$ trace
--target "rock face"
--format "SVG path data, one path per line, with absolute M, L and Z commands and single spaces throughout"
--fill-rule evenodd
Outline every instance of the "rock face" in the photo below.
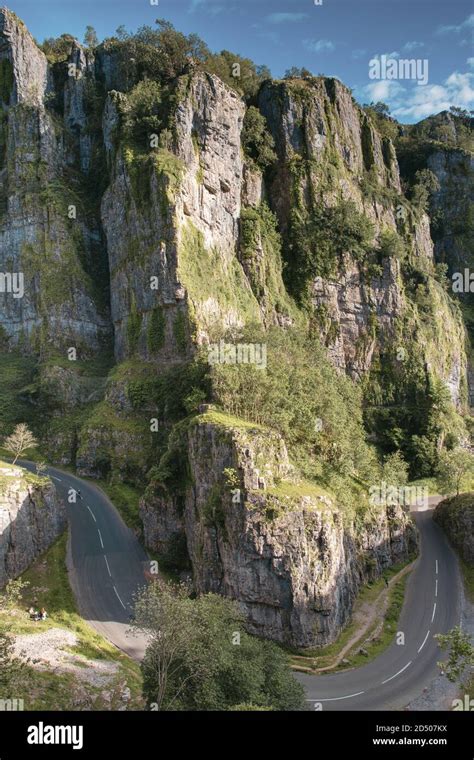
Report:
M 9 98 L 3 98 L 5 104 L 15 106 L 22 103 L 41 107 L 50 84 L 50 79 L 46 57 L 38 48 L 35 42 L 21 21 L 10 11 L 2 9 L 0 16 L 0 37 L 1 41 L 0 58 L 4 80 L 10 83 L 11 87 Z
M 352 519 L 335 507 L 330 497 L 300 481 L 290 463 L 283 440 L 277 434 L 238 426 L 240 421 L 219 423 L 204 414 L 187 430 L 187 448 L 190 473 L 188 485 L 180 498 L 173 497 L 161 488 L 151 489 L 140 505 L 146 543 L 162 555 L 176 559 L 177 548 L 189 555 L 196 591 L 219 593 L 239 601 L 252 632 L 295 647 L 319 646 L 332 642 L 350 618 L 352 607 L 361 584 L 378 577 L 385 568 L 408 559 L 417 546 L 416 531 L 409 516 L 399 506 L 382 509 L 366 515 L 363 529 L 356 529 Z
M 293 80 L 263 85 L 258 102 L 274 139 L 279 161 L 268 189 L 269 200 L 278 217 L 287 248 L 291 249 L 292 225 L 296 210 L 301 220 L 310 219 L 316 207 L 330 208 L 342 200 L 350 201 L 373 225 L 375 250 L 383 236 L 389 234 L 398 239 L 422 270 L 429 267 L 433 259 L 433 248 L 428 217 L 424 214 L 414 214 L 402 196 L 397 158 L 391 141 L 379 134 L 364 111 L 357 105 L 348 89 L 336 79 L 317 78 L 312 80 Z M 349 248 L 335 277 L 316 277 L 312 290 L 312 301 L 320 320 L 319 326 L 334 364 L 356 379 L 363 377 L 371 368 L 373 360 L 398 340 L 397 326 L 408 320 L 409 306 L 401 272 L 400 258 L 385 251 L 378 261 L 378 271 L 371 274 L 364 262 L 359 262 Z M 453 368 L 463 362 L 464 340 L 462 325 L 459 321 L 454 331 L 457 336 L 438 363 L 445 382 L 453 374 Z M 449 305 L 440 293 L 444 318 L 452 322 Z M 452 394 L 454 400 L 460 399 L 460 384 Z
M 4 586 L 9 579 L 15 578 L 27 569 L 30 564 L 53 543 L 66 527 L 66 510 L 53 485 L 47 481 L 43 484 L 30 482 L 22 469 L 2 464 L 0 468 L 0 587 Z
M 52 81 L 47 61 L 22 23 L 9 10 L 0 10 L 0 65 L 2 73 L 2 100 L 0 176 L 1 180 L 0 225 L 0 272 L 23 275 L 23 293 L 0 292 L 0 325 L 13 346 L 20 345 L 37 351 L 73 346 L 91 355 L 109 333 L 108 322 L 95 303 L 92 286 L 83 266 L 83 256 L 89 249 L 94 229 L 82 220 L 76 194 L 72 188 L 76 182 L 74 163 L 75 139 L 72 134 L 79 123 L 79 83 L 73 85 L 75 95 L 65 99 L 64 125 L 60 124 L 46 107 L 47 99 L 53 96 Z M 80 138 L 77 142 L 78 152 L 80 147 L 82 167 L 86 166 L 84 141 Z
M 474 494 L 468 493 L 455 497 L 449 498 L 441 502 L 437 507 L 434 513 L 434 518 L 443 528 L 451 542 L 459 552 L 464 561 L 468 564 L 474 566 Z
M 463 271 L 465 267 L 472 267 L 474 262 L 474 226 L 471 220 L 474 201 L 474 157 L 466 151 L 459 149 L 452 149 L 443 151 L 438 149 L 427 158 L 427 166 L 435 175 L 439 183 L 439 189 L 432 193 L 430 200 L 430 212 L 435 221 L 434 237 L 435 243 L 434 251 L 437 260 L 448 264 L 450 276 L 453 272 Z

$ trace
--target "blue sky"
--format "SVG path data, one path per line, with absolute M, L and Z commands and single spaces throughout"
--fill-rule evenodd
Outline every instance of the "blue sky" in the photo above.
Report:
M 395 0 L 323 0 L 320 6 L 313 0 L 23 0 L 11 0 L 5 4 L 20 16 L 38 41 L 67 32 L 82 40 L 86 24 L 94 25 L 100 39 L 112 35 L 120 24 L 133 31 L 142 24 L 153 25 L 155 18 L 164 17 L 185 33 L 197 32 L 213 50 L 229 49 L 269 67 L 276 78 L 292 66 L 306 67 L 315 73 L 336 76 L 353 89 L 355 97 L 361 102 L 383 100 L 389 104 L 394 115 L 402 122 L 414 122 L 454 105 L 474 109 L 474 3 L 470 0 Z M 397 79 L 369 79 L 369 60 L 385 55 L 395 62 Z M 427 66 L 428 82 L 423 85 L 412 79 L 400 77 L 399 60 L 419 58 L 420 66 Z

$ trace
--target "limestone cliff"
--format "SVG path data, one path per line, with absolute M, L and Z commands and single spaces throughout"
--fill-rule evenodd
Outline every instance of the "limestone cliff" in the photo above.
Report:
M 52 75 L 46 59 L 22 23 L 11 12 L 1 9 L 0 14 L 0 67 L 2 72 L 0 162 L 1 193 L 0 214 L 0 270 L 5 273 L 22 274 L 24 295 L 17 297 L 10 292 L 0 292 L 0 325 L 10 344 L 43 353 L 72 346 L 88 356 L 97 351 L 109 331 L 107 321 L 95 302 L 93 285 L 84 264 L 93 248 L 94 225 L 88 220 L 74 163 L 77 144 L 74 135 L 75 121 L 72 113 L 76 107 L 74 98 L 64 99 L 64 122 L 59 121 L 47 106 L 54 96 Z M 75 81 L 74 88 L 81 86 Z
M 0 467 L 0 587 L 3 587 L 8 580 L 16 577 L 26 570 L 35 559 L 50 546 L 66 527 L 66 512 L 64 504 L 59 498 L 53 485 L 48 479 L 39 479 L 29 475 L 23 469 L 2 463 Z
M 152 484 L 141 504 L 146 543 L 163 557 L 184 567 L 189 556 L 196 592 L 218 592 L 239 601 L 252 632 L 295 647 L 319 646 L 332 642 L 350 618 L 353 603 L 362 584 L 378 577 L 385 568 L 408 559 L 417 547 L 416 531 L 408 514 L 400 507 L 368 511 L 362 522 L 322 490 L 300 479 L 290 463 L 284 442 L 279 435 L 215 413 L 198 416 L 187 430 L 185 447 L 188 466 L 188 482 L 178 497 L 157 484 Z

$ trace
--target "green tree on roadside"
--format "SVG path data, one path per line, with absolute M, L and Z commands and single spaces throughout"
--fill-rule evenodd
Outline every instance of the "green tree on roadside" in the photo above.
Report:
M 439 456 L 437 475 L 437 482 L 438 490 L 444 495 L 454 494 L 459 495 L 462 490 L 469 490 L 472 476 L 474 476 L 474 456 L 466 450 L 459 447 L 449 451 L 443 451 Z
M 458 625 L 446 634 L 437 634 L 435 636 L 441 649 L 449 651 L 449 656 L 447 662 L 439 662 L 438 666 L 451 682 L 460 682 L 465 675 L 469 675 L 473 673 L 474 665 L 474 647 L 468 634 L 462 630 Z
M 281 710 L 301 710 L 304 706 L 304 691 L 292 676 L 284 654 L 275 644 L 252 637 L 244 630 L 242 618 L 234 602 L 214 594 L 206 594 L 191 600 L 187 586 L 158 581 L 153 583 L 138 596 L 135 612 L 135 625 L 152 637 L 142 664 L 145 698 L 149 707 L 156 710 L 232 710 L 236 705 Z

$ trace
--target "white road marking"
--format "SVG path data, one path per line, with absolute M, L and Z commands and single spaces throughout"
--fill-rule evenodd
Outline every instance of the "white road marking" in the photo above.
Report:
M 424 646 L 430 634 L 430 630 L 428 630 L 428 631 L 423 642 L 419 648 L 418 651 L 418 653 L 420 653 Z
M 101 544 L 101 547 L 104 548 L 104 546 L 100 530 L 98 530 L 98 532 Z
M 124 603 L 122 601 L 119 595 L 115 586 L 113 586 L 115 593 L 121 604 L 124 609 L 126 609 L 126 607 Z
M 59 481 L 57 482 L 62 482 L 62 480 L 57 477 L 53 476 L 51 476 L 53 479 Z
M 437 597 L 438 593 L 438 581 L 436 578 L 435 591 L 435 597 Z
M 107 567 L 110 578 L 111 576 L 112 578 L 111 573 L 108 561 L 106 555 L 104 555 L 104 557 Z
M 436 574 L 438 574 L 438 560 L 436 560 Z
M 405 665 L 402 669 L 392 676 L 382 682 L 382 685 L 394 679 L 395 678 L 407 669 L 412 663 L 412 661 L 411 661 Z
M 95 522 L 96 522 L 96 519 L 94 514 L 89 506 L 87 506 L 87 508 L 92 516 Z
M 358 696 L 365 693 L 364 691 L 360 691 L 360 692 L 349 695 L 334 698 L 314 699 L 308 699 L 305 701 L 314 702 L 320 702 L 335 701 L 342 700 Z
M 435 615 L 436 611 L 436 607 L 437 605 L 435 601 L 434 605 L 432 617 L 431 622 L 435 621 L 434 620 Z

